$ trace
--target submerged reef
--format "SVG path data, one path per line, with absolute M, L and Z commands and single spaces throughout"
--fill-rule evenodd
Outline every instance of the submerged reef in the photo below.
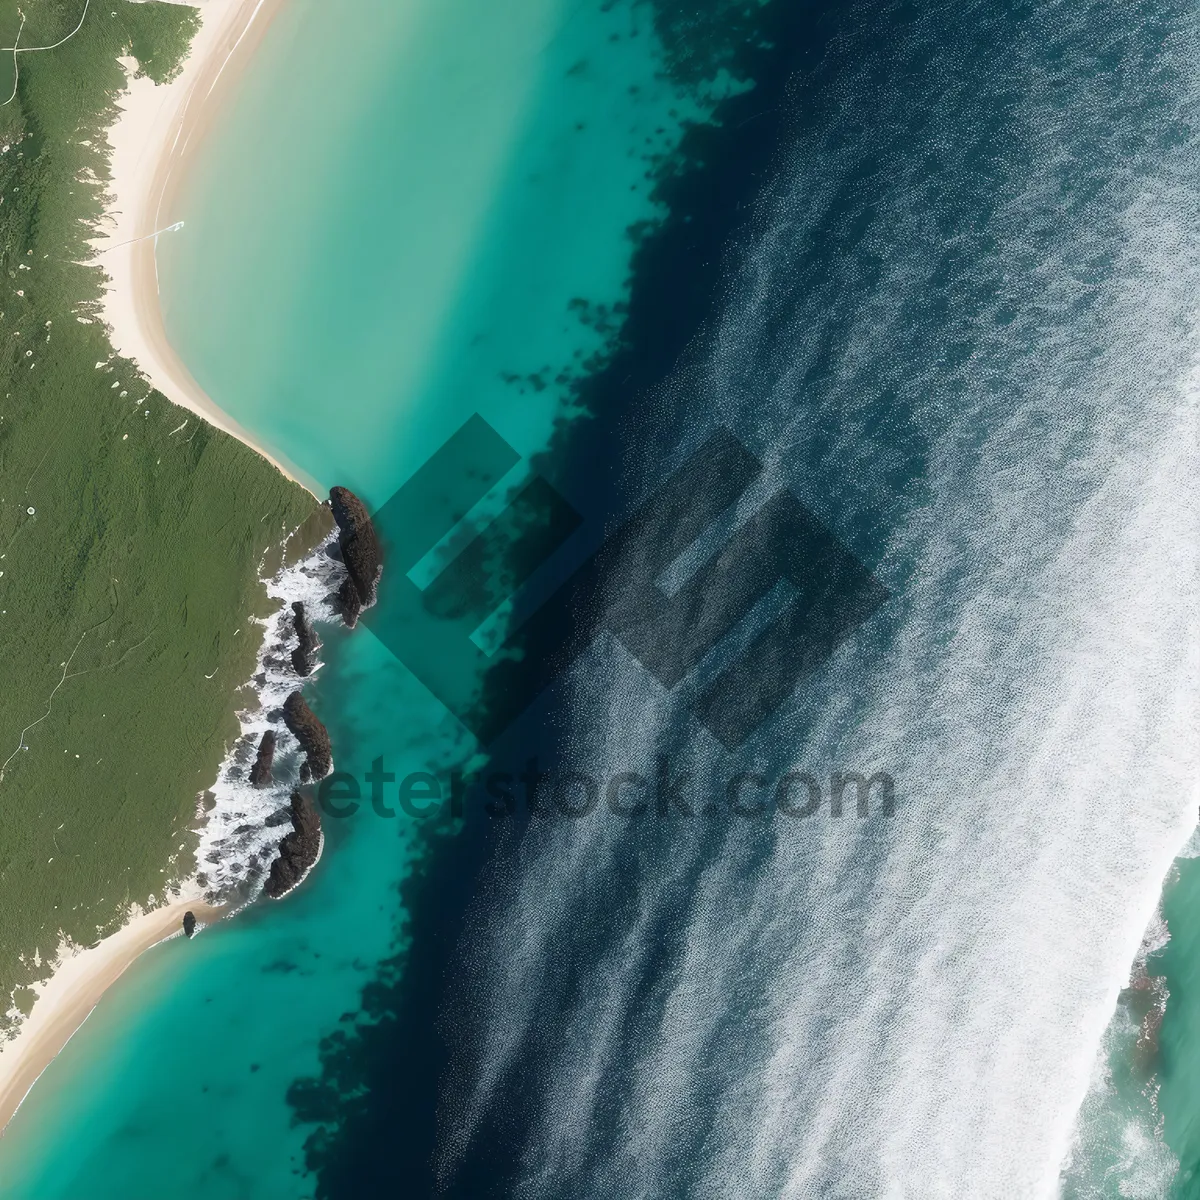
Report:
M 292 830 L 283 837 L 279 844 L 279 857 L 273 861 L 264 891 L 273 899 L 278 899 L 297 886 L 316 862 L 320 854 L 322 841 L 320 815 L 312 799 L 299 792 L 293 792 L 291 799 L 291 816 Z

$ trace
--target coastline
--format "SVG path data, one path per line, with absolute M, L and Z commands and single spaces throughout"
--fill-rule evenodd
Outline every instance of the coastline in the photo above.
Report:
M 126 91 L 114 100 L 119 115 L 105 133 L 111 151 L 102 225 L 92 238 L 93 260 L 107 275 L 99 313 L 115 354 L 132 359 L 150 384 L 172 402 L 244 443 L 319 500 L 320 486 L 286 459 L 268 450 L 210 399 L 180 359 L 167 338 L 160 308 L 153 231 L 165 225 L 191 150 L 200 142 L 237 70 L 248 61 L 284 0 L 189 0 L 203 21 L 179 73 L 166 85 L 156 85 L 149 77 L 134 78 L 135 60 L 121 60 L 127 75 Z M 120 929 L 88 949 L 63 944 L 46 979 L 35 986 L 37 1000 L 10 1040 L 0 1042 L 0 1137 L 42 1074 L 87 1019 L 103 995 L 146 950 L 182 932 L 182 914 L 191 909 L 201 927 L 222 918 L 227 910 L 207 904 L 193 882 L 188 893 L 146 913 L 137 909 Z
M 122 60 L 127 72 L 127 89 L 116 101 L 119 116 L 106 132 L 111 152 L 103 225 L 92 240 L 95 262 L 107 275 L 100 313 L 115 352 L 134 361 L 149 383 L 171 401 L 246 444 L 320 501 L 322 494 L 318 483 L 285 458 L 267 449 L 207 395 L 169 343 L 162 318 L 153 234 L 180 219 L 172 210 L 189 154 L 201 140 L 237 72 L 248 61 L 285 0 L 191 0 L 202 20 L 179 74 L 167 84 L 157 86 L 149 77 L 133 78 L 134 60 Z
M 155 945 L 182 932 L 183 914 L 190 909 L 197 917 L 198 927 L 218 921 L 224 912 L 196 898 L 174 900 L 157 909 L 134 915 L 120 930 L 88 949 L 63 947 L 50 977 L 41 984 L 30 1015 L 21 1023 L 14 1039 L 0 1044 L 0 1136 L 37 1081 L 86 1020 L 103 995 L 141 955 Z
M 144 912 L 136 904 L 122 928 L 86 949 L 67 943 L 61 944 L 45 979 L 34 985 L 37 995 L 29 1015 L 19 1022 L 11 1039 L 0 1042 L 0 1138 L 37 1081 L 82 1026 L 105 993 L 143 953 L 163 941 L 182 935 L 183 916 L 190 909 L 197 919 L 197 930 L 237 914 L 246 903 L 212 904 L 205 895 L 230 893 L 247 882 L 244 876 L 225 873 L 223 867 L 209 867 L 204 875 L 188 878 L 163 906 Z M 231 743 L 210 791 L 218 801 L 198 824 L 196 858 L 225 863 L 231 856 L 230 839 L 242 835 L 233 858 L 256 857 L 253 852 L 278 851 L 280 830 L 267 825 L 264 818 L 279 809 L 282 797 L 296 786 L 290 778 L 276 787 L 246 788 L 240 750 L 270 726 L 268 712 L 307 679 L 297 679 L 289 665 L 278 674 L 269 663 L 289 641 L 294 617 L 289 602 L 301 598 L 313 621 L 336 623 L 338 616 L 328 605 L 328 597 L 336 589 L 330 574 L 345 573 L 339 562 L 317 551 L 262 581 L 277 610 L 261 622 L 263 633 L 249 687 L 260 674 L 268 676 L 255 705 L 238 714 L 240 733 Z M 327 841 L 322 828 L 316 859 L 277 901 L 298 890 L 320 862 Z M 248 841 L 243 827 L 248 818 L 256 831 Z M 324 665 L 316 658 L 312 675 Z

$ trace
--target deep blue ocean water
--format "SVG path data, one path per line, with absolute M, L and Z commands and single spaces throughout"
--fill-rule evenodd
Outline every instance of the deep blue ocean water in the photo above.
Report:
M 326 856 L 301 890 L 188 942 L 160 946 L 123 979 L 40 1083 L 0 1146 L 3 1197 L 563 1197 L 1164 1196 L 1191 1186 L 1176 1166 L 1190 1125 L 1170 1002 L 1158 1058 L 1141 1060 L 1122 990 L 1196 813 L 1195 299 L 1197 279 L 1196 12 L 1185 4 L 687 4 L 649 0 L 317 4 L 296 0 L 278 20 L 179 202 L 187 234 L 159 248 L 167 329 L 214 400 L 324 485 L 347 484 L 378 508 L 475 412 L 582 516 L 546 573 L 557 582 L 713 434 L 729 430 L 764 468 L 683 568 L 649 572 L 665 600 L 783 488 L 888 589 L 885 601 L 737 748 L 723 747 L 694 716 L 701 694 L 787 603 L 775 588 L 677 685 L 664 685 L 607 633 L 486 749 L 492 771 L 656 777 L 662 764 L 713 803 L 622 818 L 603 806 L 577 820 L 552 804 L 496 821 L 473 799 L 460 823 L 374 815 L 327 821 Z M 330 727 L 338 767 L 364 779 L 378 757 L 393 774 L 481 761 L 476 742 L 369 630 L 326 630 L 326 667 L 305 692 Z M 896 811 L 795 816 L 730 814 L 726 786 L 739 774 L 750 795 L 790 771 L 892 775 Z M 737 590 L 718 574 L 691 616 L 699 626 Z M 349 27 L 372 35 L 331 55 Z

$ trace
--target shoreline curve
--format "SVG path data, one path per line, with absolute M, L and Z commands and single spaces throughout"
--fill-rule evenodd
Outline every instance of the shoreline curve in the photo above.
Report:
M 29 1015 L 22 1021 L 11 1041 L 0 1043 L 0 1137 L 42 1075 L 92 1013 L 104 994 L 145 951 L 177 934 L 182 935 L 183 913 L 192 910 L 199 926 L 214 924 L 225 912 L 197 898 L 173 899 L 162 907 L 134 915 L 122 928 L 88 949 L 62 948 L 50 977 L 36 986 L 39 993 Z
M 239 70 L 245 66 L 286 0 L 191 0 L 201 15 L 201 25 L 178 74 L 165 85 L 134 76 L 135 60 L 122 60 L 127 72 L 127 90 L 115 100 L 119 116 L 106 132 L 111 153 L 103 225 L 91 240 L 93 259 L 107 274 L 99 314 L 115 353 L 133 361 L 147 381 L 169 400 L 245 444 L 320 501 L 321 485 L 284 456 L 266 447 L 211 399 L 186 367 L 167 337 L 161 310 L 155 247 L 179 191 L 189 155 L 203 138 Z
M 200 142 L 237 72 L 247 62 L 285 0 L 189 0 L 202 19 L 179 73 L 165 85 L 134 76 L 135 60 L 122 60 L 127 76 L 126 91 L 114 99 L 118 117 L 105 131 L 111 154 L 102 221 L 91 238 L 92 259 L 106 274 L 98 315 L 116 355 L 132 360 L 150 385 L 175 404 L 239 440 L 320 500 L 320 485 L 283 456 L 262 445 L 206 394 L 168 341 L 160 307 L 154 236 L 178 191 L 189 152 Z M 199 895 L 174 895 L 166 905 L 146 912 L 136 911 L 122 927 L 90 948 L 61 947 L 49 976 L 35 986 L 36 1000 L 10 1040 L 0 1042 L 0 1137 L 43 1074 L 90 1015 L 107 990 L 151 947 L 182 933 L 182 914 L 191 909 L 202 926 L 218 921 L 227 911 L 207 904 Z

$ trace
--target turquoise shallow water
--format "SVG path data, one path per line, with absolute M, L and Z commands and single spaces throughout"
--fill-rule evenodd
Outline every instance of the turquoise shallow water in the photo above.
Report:
M 484 414 L 525 456 L 543 449 L 571 405 L 568 380 L 606 339 L 569 301 L 612 306 L 623 298 L 632 247 L 627 227 L 652 215 L 646 173 L 651 156 L 674 146 L 683 120 L 702 111 L 663 78 L 646 10 L 624 2 L 601 7 L 560 0 L 494 5 L 471 0 L 351 0 L 337 5 L 294 0 L 278 19 L 197 161 L 177 207 L 186 232 L 159 247 L 166 328 L 180 353 L 215 401 L 324 485 L 346 484 L 377 506 L 474 411 Z M 360 990 L 401 933 L 395 888 L 411 869 L 417 840 L 410 823 L 372 819 L 330 823 L 325 857 L 311 880 L 283 904 L 260 904 L 190 944 L 176 940 L 149 953 L 121 980 L 42 1080 L 0 1143 L 0 1194 L 7 1200 L 159 1196 L 283 1200 L 313 1192 L 299 1171 L 307 1128 L 295 1125 L 286 1092 L 295 1079 L 318 1072 L 318 1044 L 361 1006 Z M 464 746 L 463 731 L 364 628 L 352 636 L 325 629 L 327 668 L 305 691 L 330 726 L 338 767 L 362 775 L 378 754 L 402 775 Z
M 619 1200 L 632 1196 L 1154 1197 L 1194 1188 L 1190 870 L 1164 902 L 1175 941 L 1147 964 L 1173 988 L 1157 1058 L 1135 1046 L 1145 997 L 1121 994 L 1164 875 L 1194 820 L 1196 688 L 1180 657 L 1196 641 L 1194 299 L 1200 276 L 1194 114 L 1197 13 L 1184 2 L 926 5 L 554 0 L 298 3 L 277 24 L 179 202 L 185 232 L 160 244 L 167 325 L 183 356 L 218 403 L 323 484 L 348 483 L 377 506 L 471 413 L 480 412 L 525 456 L 546 448 L 562 418 L 579 417 L 538 466 L 590 517 L 612 518 L 716 428 L 732 431 L 765 464 L 754 506 L 785 487 L 875 571 L 893 598 L 743 744 L 726 755 L 693 717 L 695 687 L 664 688 L 603 637 L 504 749 L 547 745 L 595 776 L 674 765 L 717 787 L 734 770 L 890 771 L 897 783 L 891 818 L 713 819 L 519 823 L 488 866 L 477 824 L 430 847 L 410 823 L 363 817 L 330 824 L 327 858 L 298 895 L 139 963 L 49 1073 L 0 1146 L 0 1194 L 30 1200 L 63 1196 L 357 1197 L 431 1192 L 431 1162 L 452 1196 Z M 471 750 L 469 739 L 363 628 L 327 634 L 327 667 L 307 692 L 331 728 L 338 765 L 362 777 L 380 755 L 395 774 Z M 658 182 L 670 216 L 647 236 L 649 168 L 707 103 L 684 80 L 737 91 Z M 721 62 L 754 89 L 722 83 Z
M 543 448 L 562 401 L 562 388 L 518 390 L 502 376 L 569 370 L 601 343 L 567 306 L 577 296 L 599 305 L 620 300 L 629 268 L 628 226 L 649 215 L 646 157 L 676 144 L 680 121 L 700 114 L 657 75 L 652 28 L 642 5 L 595 6 L 556 0 L 524 0 L 516 7 L 480 5 L 476 0 L 332 8 L 299 0 L 278 18 L 228 117 L 201 155 L 186 200 L 187 235 L 161 247 L 165 316 L 174 342 L 211 395 L 325 483 L 343 482 L 378 504 L 472 412 L 483 412 L 523 454 Z M 328 47 L 350 27 L 371 32 L 342 85 L 313 87 L 327 69 Z
M 1180 1166 L 1170 1195 L 1181 1200 L 1200 1194 L 1200 1050 L 1200 861 L 1195 856 L 1180 859 L 1164 894 L 1163 913 L 1172 938 L 1153 968 L 1162 972 L 1170 993 L 1160 1035 L 1160 1089 L 1157 1096 L 1158 1108 L 1164 1116 L 1164 1137 Z

